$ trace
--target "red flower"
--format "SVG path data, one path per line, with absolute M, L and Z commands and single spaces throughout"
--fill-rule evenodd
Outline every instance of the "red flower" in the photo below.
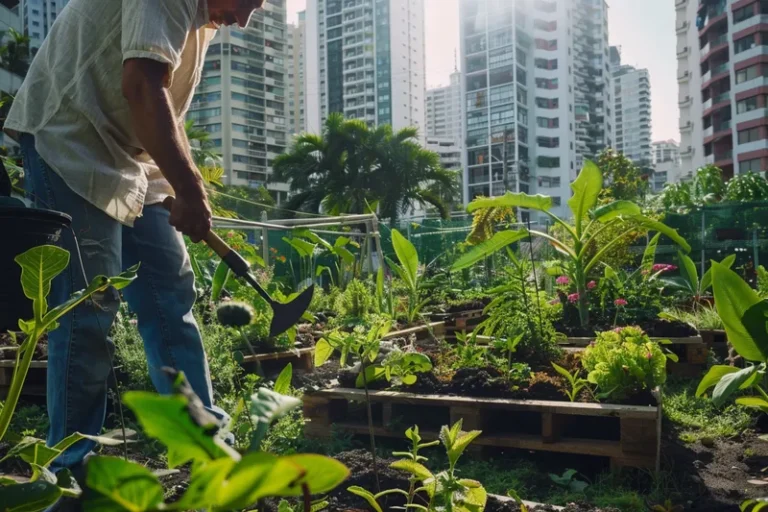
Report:
M 568 296 L 568 301 L 571 303 L 575 303 L 579 301 L 579 297 L 580 298 L 578 293 L 574 293 L 569 295 Z
M 556 280 L 556 284 L 559 285 L 568 285 L 570 282 L 569 278 L 566 276 L 559 276 Z
M 624 299 L 623 298 L 619 298 L 614 301 L 615 306 L 620 307 L 627 306 L 628 302 Z
M 591 290 L 595 288 L 597 285 L 596 281 L 592 280 L 587 283 L 587 289 Z

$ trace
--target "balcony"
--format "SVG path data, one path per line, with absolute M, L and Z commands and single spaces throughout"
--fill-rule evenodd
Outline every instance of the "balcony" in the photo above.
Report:
M 688 146 L 684 149 L 681 149 L 680 151 L 680 155 L 685 157 L 693 155 L 694 151 L 692 146 Z
M 729 101 L 730 101 L 730 95 L 731 97 L 730 91 L 726 91 L 714 97 L 714 103 L 715 105 Z
M 682 50 L 677 51 L 677 58 L 680 59 L 686 58 L 689 56 L 690 52 L 689 48 L 690 47 L 686 46 L 681 49 Z
M 692 131 L 693 127 L 693 123 L 691 121 L 687 121 L 687 122 L 679 126 L 679 128 L 681 132 L 685 132 Z
M 704 129 L 702 133 L 703 138 L 706 139 L 710 137 L 714 134 L 714 128 L 711 124 L 709 127 L 705 128 Z
M 727 165 L 732 163 L 733 157 L 733 150 L 725 150 L 727 151 L 716 152 L 714 155 L 714 162 L 719 165 Z
M 682 73 L 678 74 L 677 79 L 678 83 L 682 83 L 686 82 L 690 80 L 690 72 L 687 70 Z
M 705 155 L 704 160 L 705 165 L 713 165 L 715 162 L 715 158 L 714 154 L 708 154 L 710 155 Z
M 679 107 L 683 108 L 687 107 L 691 105 L 693 101 L 691 97 L 692 96 L 685 96 L 683 99 L 678 102 Z
M 677 10 L 681 10 L 686 8 L 688 1 L 689 0 L 676 0 L 675 3 L 675 7 Z
M 676 25 L 676 33 L 679 35 L 684 35 L 687 30 L 689 26 L 689 22 L 688 21 L 684 21 L 681 23 Z

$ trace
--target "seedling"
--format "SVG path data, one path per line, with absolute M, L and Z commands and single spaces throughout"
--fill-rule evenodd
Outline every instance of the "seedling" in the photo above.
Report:
M 578 493 L 583 493 L 589 485 L 588 482 L 577 479 L 576 477 L 579 473 L 573 469 L 567 469 L 562 475 L 558 475 L 550 473 L 549 476 L 552 481 L 559 486 L 571 492 Z
M 571 389 L 564 389 L 563 391 L 572 403 L 576 401 L 582 389 L 589 386 L 589 380 L 579 377 L 580 370 L 576 369 L 573 373 L 568 372 L 566 369 L 553 362 L 551 364 L 558 374 L 565 378 Z

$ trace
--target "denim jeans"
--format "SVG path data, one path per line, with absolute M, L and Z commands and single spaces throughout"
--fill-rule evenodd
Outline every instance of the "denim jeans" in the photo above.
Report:
M 193 273 L 182 235 L 168 224 L 169 213 L 159 204 L 146 206 L 132 228 L 122 225 L 72 191 L 37 153 L 33 135 L 23 134 L 20 142 L 23 156 L 26 188 L 36 206 L 60 211 L 71 215 L 74 238 L 70 232 L 63 236 L 62 246 L 70 252 L 70 266 L 54 280 L 49 298 L 51 307 L 61 303 L 74 292 L 85 288 L 83 270 L 89 281 L 99 275 L 112 276 L 137 263 L 141 264 L 137 279 L 121 293 L 138 318 L 138 328 L 143 339 L 152 383 L 160 393 L 170 393 L 173 386 L 161 367 L 170 367 L 182 371 L 206 407 L 220 418 L 225 419 L 226 415 L 213 405 L 213 395 L 210 376 L 201 336 L 192 312 L 196 296 Z M 101 433 L 106 413 L 107 391 L 114 353 L 114 343 L 107 337 L 118 310 L 120 296 L 116 290 L 110 289 L 83 304 L 61 319 L 59 328 L 49 334 L 48 353 L 47 405 L 50 422 L 48 445 L 52 446 L 74 432 L 95 435 Z M 54 462 L 52 470 L 77 466 L 94 446 L 94 442 L 85 440 L 68 449 Z

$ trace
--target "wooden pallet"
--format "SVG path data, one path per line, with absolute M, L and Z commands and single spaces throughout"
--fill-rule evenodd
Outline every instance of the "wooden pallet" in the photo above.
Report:
M 379 436 L 401 438 L 406 427 L 415 424 L 420 426 L 422 435 L 436 439 L 440 426 L 462 419 L 464 430 L 479 429 L 484 433 L 473 443 L 477 448 L 485 446 L 608 457 L 613 467 L 637 467 L 659 470 L 661 419 L 660 407 L 548 401 L 459 397 L 443 395 L 426 395 L 389 391 L 369 391 L 374 421 L 374 433 Z M 365 401 L 365 390 L 337 388 L 304 395 L 304 417 L 310 421 L 305 428 L 306 436 L 316 438 L 327 438 L 331 436 L 332 426 L 357 434 L 366 434 L 368 430 L 365 412 L 358 404 Z
M 314 368 L 313 360 L 314 352 L 314 347 L 300 348 L 296 351 L 289 351 L 259 354 L 244 355 L 242 363 L 245 366 L 251 366 L 264 365 L 274 363 L 276 367 L 278 364 L 283 367 L 289 363 L 292 363 L 294 369 L 300 369 L 306 371 L 312 371 Z
M 46 395 L 46 382 L 48 361 L 32 361 L 22 390 L 22 396 L 38 397 Z M 12 360 L 0 360 L 0 397 L 4 399 L 7 395 L 10 388 L 11 382 L 16 365 L 16 359 Z
M 397 338 L 408 338 L 412 335 L 416 336 L 416 340 L 421 340 L 428 339 L 433 336 L 437 338 L 445 335 L 445 321 L 438 321 L 397 331 L 391 331 L 382 338 L 386 340 Z
M 445 321 L 446 336 L 455 336 L 455 333 L 459 333 L 463 332 L 470 333 L 481 323 L 487 318 L 482 309 L 476 309 L 453 314 Z

